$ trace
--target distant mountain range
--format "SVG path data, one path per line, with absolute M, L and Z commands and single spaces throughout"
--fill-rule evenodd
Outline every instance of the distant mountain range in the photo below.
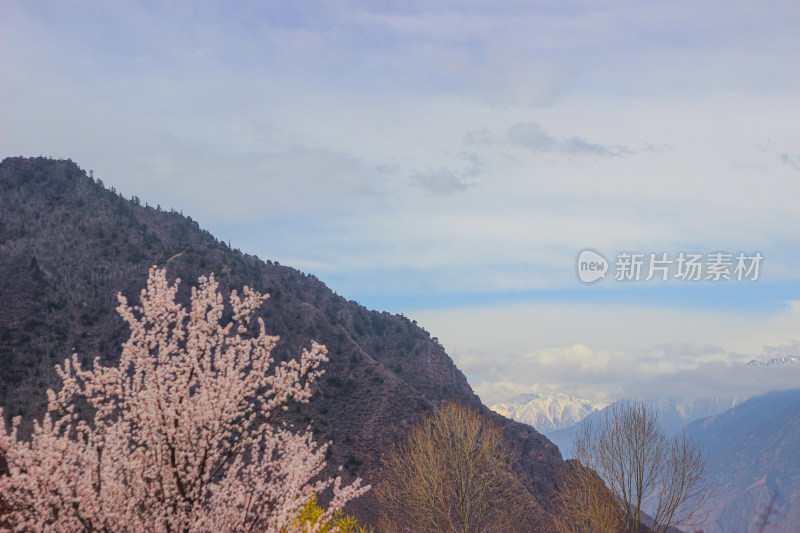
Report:
M 721 413 L 745 400 L 744 398 L 729 397 L 723 398 L 688 399 L 671 397 L 647 399 L 644 403 L 654 410 L 667 433 L 671 435 L 678 433 L 689 423 L 695 420 Z M 611 405 L 592 413 L 578 423 L 566 428 L 547 433 L 547 437 L 559 447 L 564 457 L 570 457 L 573 438 L 588 420 L 599 420 L 603 415 L 605 409 L 609 409 Z
M 800 531 L 800 389 L 770 393 L 752 398 L 718 415 L 698 420 L 688 425 L 686 432 L 703 445 L 707 454 L 711 480 L 718 484 L 718 493 L 712 504 L 714 510 L 708 523 L 702 526 L 704 533 L 757 533 L 762 518 L 773 497 L 775 498 L 765 533 Z
M 532 426 L 542 433 L 550 433 L 576 424 L 585 418 L 590 414 L 607 406 L 609 402 L 596 402 L 580 399 L 561 393 L 549 394 L 545 395 L 532 393 L 515 396 L 507 402 L 499 403 L 489 407 L 495 412 L 512 419 Z
M 678 398 L 657 398 L 644 402 L 657 413 L 667 433 L 674 434 L 684 431 L 703 447 L 707 460 L 710 481 L 720 487 L 709 508 L 713 510 L 707 523 L 688 529 L 708 533 L 758 533 L 764 514 L 774 496 L 774 501 L 764 533 L 800 531 L 800 456 L 800 389 L 770 393 L 751 398 L 721 398 L 690 400 Z M 563 394 L 543 395 L 531 394 L 518 396 L 507 402 L 491 406 L 494 411 L 539 428 L 560 448 L 565 457 L 569 457 L 573 437 L 586 422 L 599 419 L 610 406 L 579 400 Z M 776 366 L 799 363 L 797 356 L 787 356 L 754 363 L 751 366 Z M 572 416 L 581 418 L 577 424 L 547 432 L 543 427 L 556 427 L 556 421 L 562 422 Z
M 765 361 L 752 360 L 747 363 L 747 365 L 754 366 L 762 366 L 773 367 L 788 364 L 796 364 L 800 363 L 800 357 L 792 355 L 789 355 L 777 358 L 773 358 Z
M 495 404 L 489 408 L 506 417 L 532 426 L 549 437 L 563 451 L 569 449 L 569 444 L 581 421 L 587 418 L 594 418 L 600 411 L 609 406 L 611 402 L 599 402 L 581 399 L 562 393 L 542 394 L 530 393 L 516 396 L 507 401 Z M 718 414 L 746 400 L 746 396 L 691 399 L 664 397 L 647 400 L 647 404 L 656 410 L 663 426 L 671 434 L 677 433 L 694 420 Z M 786 355 L 766 360 L 751 360 L 744 366 L 773 368 L 788 365 L 800 364 L 800 356 Z

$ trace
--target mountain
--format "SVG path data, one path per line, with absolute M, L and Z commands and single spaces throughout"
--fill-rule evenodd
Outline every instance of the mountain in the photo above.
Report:
M 761 366 L 774 367 L 783 365 L 788 364 L 796 364 L 800 363 L 800 357 L 791 355 L 770 359 L 765 361 L 752 360 L 747 363 L 747 365 L 754 366 Z
M 687 399 L 671 397 L 661 397 L 647 400 L 643 402 L 656 413 L 662 426 L 668 434 L 672 435 L 678 433 L 689 423 L 695 420 L 720 413 L 741 402 L 744 400 L 736 397 L 728 398 L 715 398 Z M 571 444 L 575 435 L 586 423 L 599 421 L 604 414 L 606 409 L 610 409 L 613 404 L 601 410 L 592 413 L 579 423 L 567 428 L 548 433 L 548 438 L 557 445 L 565 457 L 570 457 Z
M 526 486 L 531 507 L 552 511 L 556 475 L 564 464 L 557 448 L 533 428 L 504 418 L 483 406 L 441 345 L 416 323 L 402 316 L 371 311 L 332 292 L 314 276 L 234 250 L 199 227 L 198 223 L 172 210 L 148 206 L 135 197 L 127 200 L 87 175 L 74 162 L 37 158 L 7 158 L 0 163 L 0 402 L 6 419 L 19 414 L 28 422 L 45 411 L 47 389 L 61 386 L 53 366 L 75 352 L 87 366 L 98 356 L 102 364 L 115 364 L 128 331 L 115 311 L 117 292 L 136 302 L 152 265 L 167 266 L 168 277 L 183 279 L 178 297 L 187 303 L 190 287 L 199 277 L 213 271 L 223 293 L 246 284 L 272 296 L 259 311 L 268 332 L 282 337 L 273 353 L 278 361 L 297 356 L 314 339 L 328 346 L 330 360 L 325 366 L 326 372 L 309 404 L 294 405 L 286 414 L 288 422 L 304 426 L 311 424 L 317 439 L 333 442 L 328 458 L 329 472 L 344 464 L 345 482 L 358 474 L 368 482 L 373 479 L 382 454 L 422 416 L 449 399 L 471 405 L 500 424 L 518 456 L 515 465 Z M 347 510 L 369 525 L 374 522 L 378 500 L 370 492 Z
M 574 425 L 590 414 L 607 406 L 608 402 L 595 402 L 575 398 L 563 393 L 558 393 L 543 395 L 531 393 L 519 395 L 506 402 L 496 404 L 491 406 L 492 410 L 506 417 L 532 426 L 540 432 L 545 434 Z
M 800 520 L 800 389 L 770 393 L 752 398 L 718 415 L 698 420 L 688 425 L 687 433 L 703 445 L 707 453 L 710 478 L 720 487 L 712 505 L 715 509 L 703 530 L 707 533 L 735 532 L 742 533 L 754 533 L 759 530 L 760 518 L 775 497 L 766 531 L 796 531 Z

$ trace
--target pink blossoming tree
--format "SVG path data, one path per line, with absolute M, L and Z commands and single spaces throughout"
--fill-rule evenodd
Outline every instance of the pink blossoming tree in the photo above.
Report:
M 360 480 L 343 487 L 340 478 L 320 480 L 327 445 L 315 445 L 310 431 L 296 432 L 277 419 L 291 401 L 307 402 L 312 393 L 311 387 L 323 371 L 317 367 L 327 360 L 325 347 L 315 343 L 297 359 L 274 365 L 271 352 L 279 338 L 267 335 L 261 318 L 258 333 L 248 335 L 252 315 L 267 297 L 245 287 L 242 296 L 231 292 L 232 322 L 221 326 L 224 304 L 213 276 L 199 278 L 199 288 L 192 289 L 190 310 L 175 301 L 179 281 L 169 285 L 164 269 L 152 268 L 139 306 L 131 307 L 120 294 L 118 311 L 132 330 L 117 367 L 105 367 L 96 359 L 92 370 L 83 369 L 75 355 L 56 368 L 64 383 L 58 394 L 48 390 L 49 410 L 28 441 L 18 438 L 19 416 L 14 419 L 10 433 L 0 421 L 0 453 L 8 462 L 8 473 L 0 478 L 0 495 L 8 509 L 0 518 L 0 531 L 71 532 L 266 532 L 315 531 L 320 525 L 298 524 L 297 517 L 312 497 L 330 487 L 333 493 L 324 516 L 329 518 L 348 501 L 369 490 Z M 89 423 L 75 410 L 78 403 L 91 414 Z

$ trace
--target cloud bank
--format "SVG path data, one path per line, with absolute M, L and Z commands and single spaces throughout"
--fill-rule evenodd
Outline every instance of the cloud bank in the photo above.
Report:
M 442 312 L 432 328 L 482 389 L 558 386 L 604 394 L 671 376 L 701 383 L 702 368 L 723 370 L 742 353 L 757 354 L 784 341 L 757 325 L 779 316 L 786 301 L 800 299 L 800 182 L 798 172 L 800 69 L 792 69 L 800 43 L 797 2 L 726 2 L 725 9 L 688 0 L 658 4 L 637 2 L 412 2 L 408 3 L 248 2 L 233 6 L 205 0 L 162 3 L 5 0 L 0 25 L 1 76 L 0 155 L 69 157 L 126 195 L 189 214 L 205 228 L 243 251 L 313 272 L 339 293 L 373 308 L 398 312 Z M 591 291 L 579 285 L 574 272 L 575 252 L 589 246 L 605 252 L 761 251 L 766 263 L 759 285 L 668 287 L 655 298 L 640 286 L 602 285 Z M 479 309 L 491 316 L 497 307 L 546 305 L 526 322 L 505 318 L 532 337 L 510 346 L 504 327 L 485 330 L 486 343 L 467 342 L 481 322 L 462 332 L 457 325 L 463 309 Z M 697 319 L 698 328 L 681 317 L 730 311 L 749 318 Z M 746 348 L 724 340 L 750 331 Z M 640 322 L 643 307 L 663 321 Z

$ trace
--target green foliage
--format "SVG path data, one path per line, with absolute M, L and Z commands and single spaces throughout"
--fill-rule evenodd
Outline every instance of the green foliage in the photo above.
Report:
M 309 525 L 319 525 L 323 526 L 317 531 L 320 533 L 374 533 L 374 529 L 360 526 L 355 518 L 349 515 L 344 515 L 341 511 L 337 511 L 334 515 L 332 519 L 322 522 L 324 511 L 318 504 L 315 496 L 306 504 L 294 524 L 295 527 L 303 527 Z

